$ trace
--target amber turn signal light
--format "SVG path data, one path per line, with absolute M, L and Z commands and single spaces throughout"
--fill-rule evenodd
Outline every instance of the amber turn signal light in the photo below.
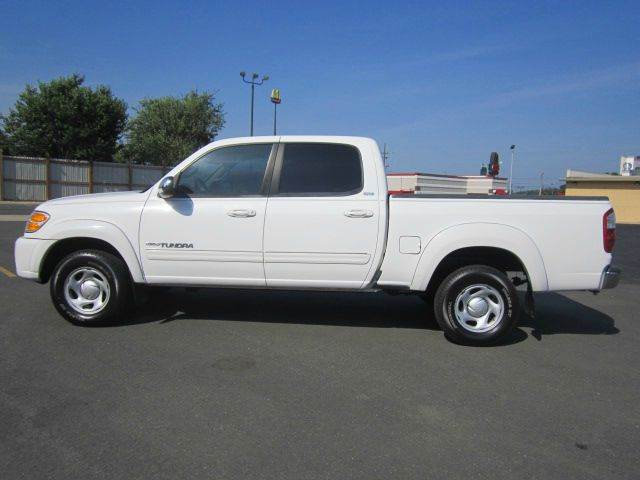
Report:
M 49 215 L 46 213 L 38 211 L 34 211 L 31 215 L 27 222 L 25 230 L 26 233 L 32 233 L 37 231 L 49 220 Z

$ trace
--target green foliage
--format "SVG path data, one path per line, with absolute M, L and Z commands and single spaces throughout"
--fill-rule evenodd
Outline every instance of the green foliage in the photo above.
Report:
M 224 114 L 221 103 L 215 103 L 215 97 L 212 93 L 191 91 L 181 98 L 165 97 L 142 100 L 134 118 L 128 124 L 128 137 L 120 158 L 138 163 L 148 163 L 160 165 L 172 165 L 182 160 L 199 148 L 212 141 L 224 124 Z
M 2 130 L 0 130 L 0 150 L 2 150 L 5 154 L 7 150 L 7 143 L 6 145 L 7 140 L 6 136 Z
M 37 88 L 28 84 L 7 116 L 1 117 L 5 137 L 5 154 L 111 161 L 116 151 L 117 142 L 125 128 L 127 115 L 125 102 L 114 97 L 107 86 L 99 86 L 94 89 L 82 85 L 85 77 L 75 74 L 68 77 L 63 77 L 47 82 L 39 82 Z

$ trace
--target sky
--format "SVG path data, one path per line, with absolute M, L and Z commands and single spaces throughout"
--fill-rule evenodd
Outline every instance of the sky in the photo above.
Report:
M 315 2 L 189 1 L 0 1 L 0 113 L 7 113 L 25 86 L 74 73 L 84 74 L 88 85 L 108 84 L 114 94 L 126 101 L 132 114 L 141 98 L 183 94 L 192 89 L 214 92 L 224 106 L 227 122 L 219 138 L 248 135 L 250 90 L 241 80 L 240 70 L 270 75 L 270 79 L 256 90 L 255 134 L 272 134 L 273 106 L 267 99 L 272 88 L 280 88 L 283 101 L 278 108 L 278 134 L 331 134 L 371 136 L 390 151 L 390 171 L 420 171 L 455 174 L 476 174 L 494 150 L 500 154 L 503 175 L 509 170 L 511 144 L 517 145 L 513 179 L 516 185 L 537 185 L 541 172 L 548 183 L 558 183 L 568 168 L 598 172 L 618 171 L 620 154 L 640 154 L 640 43 L 638 36 L 640 1 L 473 2 L 332 1 Z

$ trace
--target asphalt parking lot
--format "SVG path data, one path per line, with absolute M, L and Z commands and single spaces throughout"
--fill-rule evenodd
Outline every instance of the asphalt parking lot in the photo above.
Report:
M 490 348 L 460 347 L 445 341 L 425 305 L 417 298 L 376 294 L 296 293 L 228 290 L 174 291 L 153 296 L 152 304 L 115 327 L 73 327 L 57 315 L 48 297 L 48 287 L 13 277 L 13 242 L 24 226 L 3 216 L 25 214 L 31 206 L 0 205 L 0 258 L 0 336 L 0 470 L 3 478 L 100 478 L 313 479 L 538 478 L 587 479 L 638 478 L 640 434 L 640 328 L 637 301 L 640 291 L 640 226 L 619 226 L 615 263 L 625 271 L 620 287 L 595 296 L 587 292 L 536 295 L 537 318 L 524 318 L 508 344 Z

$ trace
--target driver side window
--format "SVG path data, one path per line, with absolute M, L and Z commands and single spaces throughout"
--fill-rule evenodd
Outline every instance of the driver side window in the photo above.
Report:
M 235 197 L 260 195 L 265 171 L 273 144 L 249 144 L 218 148 L 208 153 L 197 160 L 180 173 L 177 188 L 178 194 L 192 197 Z

